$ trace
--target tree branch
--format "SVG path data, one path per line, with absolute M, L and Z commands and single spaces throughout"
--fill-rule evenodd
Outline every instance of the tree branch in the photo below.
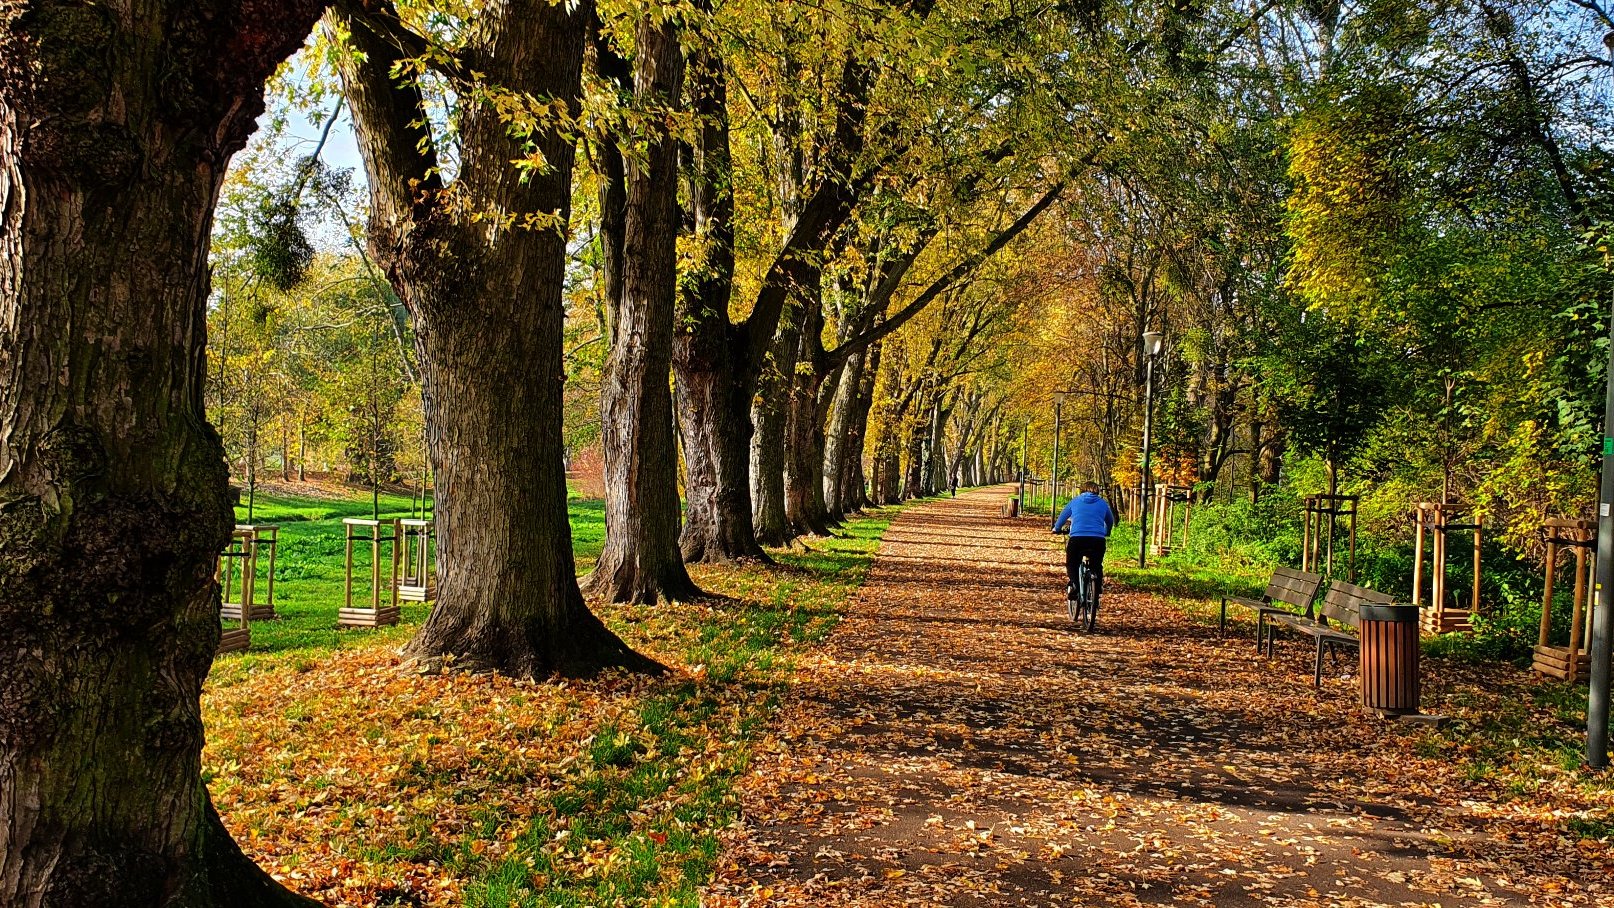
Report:
M 934 281 L 912 301 L 881 324 L 842 344 L 827 355 L 833 360 L 843 360 L 852 353 L 896 331 L 959 280 L 969 274 L 1020 234 L 1063 193 L 1066 183 L 1061 181 L 1048 190 L 1024 213 L 1014 222 L 994 237 L 985 247 L 955 264 L 953 268 Z

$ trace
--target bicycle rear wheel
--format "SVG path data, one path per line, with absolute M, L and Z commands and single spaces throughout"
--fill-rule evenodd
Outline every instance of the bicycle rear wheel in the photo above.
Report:
M 1096 625 L 1096 615 L 1098 604 L 1098 590 L 1090 569 L 1085 561 L 1079 566 L 1080 586 L 1079 591 L 1081 600 L 1077 612 L 1077 624 L 1090 633 Z

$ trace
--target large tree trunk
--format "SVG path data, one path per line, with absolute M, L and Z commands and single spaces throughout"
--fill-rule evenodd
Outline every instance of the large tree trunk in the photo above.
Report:
M 843 513 L 862 509 L 873 503 L 868 491 L 864 468 L 864 457 L 868 427 L 881 367 L 883 343 L 878 342 L 869 349 L 862 378 L 855 401 L 851 422 L 848 428 L 842 469 L 843 473 L 841 507 Z
M 950 418 L 951 406 L 944 406 L 938 401 L 929 434 L 928 445 L 928 473 L 926 477 L 927 494 L 936 494 L 946 489 L 948 472 L 948 455 L 946 441 L 946 425 Z
M 901 495 L 903 499 L 920 498 L 927 494 L 926 483 L 927 465 L 925 455 L 926 444 L 931 432 L 932 409 L 936 404 L 928 393 L 921 393 L 919 400 L 920 405 L 914 417 L 908 421 L 903 446 L 903 485 Z
M 818 183 L 807 196 L 795 158 L 802 152 L 794 110 L 778 120 L 782 135 L 791 136 L 785 171 L 790 182 L 782 196 L 787 237 L 763 276 L 749 315 L 739 325 L 728 322 L 733 260 L 732 191 L 723 69 L 710 46 L 696 50 L 703 63 L 693 81 L 692 101 L 703 125 L 697 139 L 698 178 L 692 181 L 692 196 L 707 196 L 713 225 L 701 245 L 708 267 L 700 271 L 704 289 L 686 298 L 703 317 L 692 323 L 681 317 L 675 364 L 680 386 L 681 423 L 688 450 L 713 462 L 690 469 L 687 479 L 690 512 L 683 546 L 691 561 L 759 557 L 758 542 L 787 542 L 783 504 L 782 428 L 757 424 L 751 416 L 752 400 L 767 400 L 768 371 L 783 310 L 802 280 L 808 259 L 817 255 L 832 235 L 846 223 L 857 200 L 873 186 L 877 166 L 854 173 L 865 141 L 865 122 L 874 73 L 869 61 L 850 56 L 842 67 L 831 139 L 821 150 Z M 758 481 L 764 476 L 777 476 L 767 491 L 776 497 L 757 501 Z M 930 1 L 911 4 L 916 15 L 929 14 Z M 710 401 L 705 419 L 687 412 Z M 750 469 L 751 484 L 728 485 Z M 745 505 L 749 503 L 752 526 L 743 526 Z M 701 204 L 696 203 L 695 221 L 702 223 Z M 766 528 L 757 524 L 764 513 L 770 522 Z M 770 441 L 758 440 L 765 429 Z
M 902 391 L 903 377 L 906 366 L 906 348 L 898 343 L 893 352 L 891 367 L 886 371 L 881 418 L 873 458 L 874 475 L 872 484 L 876 503 L 883 506 L 901 502 L 901 435 L 906 414 L 906 406 L 911 397 Z
M 750 403 L 736 392 L 727 318 L 724 314 L 721 322 L 697 326 L 685 320 L 675 341 L 678 414 L 685 444 L 686 490 L 686 518 L 680 545 L 686 562 L 769 561 L 754 532 L 749 471 L 752 430 Z
M 722 61 L 702 44 L 689 55 L 689 100 L 701 124 L 691 150 L 688 196 L 698 252 L 680 287 L 673 351 L 679 424 L 684 439 L 686 506 L 685 522 L 680 544 L 687 562 L 721 562 L 737 560 L 769 560 L 754 536 L 748 472 L 752 428 L 749 397 L 742 393 L 740 360 L 745 356 L 746 338 L 729 321 L 728 308 L 733 282 L 733 206 L 725 73 Z
M 792 391 L 787 422 L 787 455 L 785 464 L 786 496 L 786 513 L 793 535 L 829 535 L 832 525 L 824 497 L 825 444 L 823 386 L 826 378 L 816 374 L 800 375 Z
M 674 313 L 678 277 L 676 245 L 679 226 L 676 140 L 663 133 L 650 139 L 642 159 L 632 157 L 626 168 L 620 289 L 608 302 L 613 311 L 613 339 L 602 379 L 601 408 L 604 457 L 606 542 L 588 583 L 589 592 L 617 602 L 655 603 L 659 598 L 682 601 L 702 595 L 686 571 L 679 546 L 680 516 L 671 393 L 669 389 Z M 676 24 L 670 21 L 655 23 L 647 15 L 638 29 L 634 78 L 635 99 L 650 109 L 675 108 L 681 91 L 683 63 Z
M 792 538 L 785 506 L 785 448 L 787 441 L 789 401 L 798 352 L 803 306 L 798 303 L 787 310 L 774 344 L 773 359 L 760 381 L 753 413 L 754 434 L 751 440 L 751 485 L 753 504 L 753 521 L 758 541 L 765 545 L 781 546 Z
M 521 137 L 492 105 L 464 101 L 457 126 L 464 153 L 456 182 L 442 185 L 418 91 L 393 79 L 397 47 L 360 20 L 346 19 L 360 55 L 343 55 L 342 74 L 358 133 L 373 202 L 369 246 L 415 320 L 431 459 L 437 490 L 439 601 L 405 652 L 430 670 L 445 665 L 524 676 L 586 675 L 611 666 L 655 671 L 655 664 L 633 652 L 588 611 L 578 588 L 567 511 L 562 439 L 564 225 L 569 214 L 573 143 L 556 128 Z M 485 10 L 465 55 L 489 84 L 578 107 L 584 41 L 593 6 L 585 2 L 569 9 L 540 0 L 514 0 Z M 529 156 L 533 147 L 543 155 L 547 168 L 523 172 L 510 165 Z M 495 211 L 511 222 L 503 229 L 493 229 L 484 216 Z
M 223 446 L 204 418 L 207 257 L 212 215 L 230 156 L 243 146 L 263 108 L 264 81 L 307 35 L 319 12 L 317 3 L 122 2 L 7 4 L 0 14 L 0 412 L 0 906 L 260 906 L 314 904 L 283 889 L 242 855 L 215 813 L 201 778 L 200 690 L 218 642 L 220 596 L 212 571 L 233 524 Z
M 823 304 L 816 294 L 808 294 L 809 298 L 804 304 L 802 324 L 798 340 L 798 360 L 801 364 L 790 384 L 786 428 L 785 487 L 785 511 L 792 535 L 829 535 L 830 525 L 823 495 L 825 382 L 835 377 L 822 368 Z
M 847 505 L 851 496 L 844 491 L 848 478 L 847 462 L 854 441 L 853 432 L 857 405 L 867 358 L 867 352 L 860 350 L 850 355 L 835 384 L 835 391 L 825 432 L 824 461 L 824 497 L 829 516 L 837 520 L 856 507 Z M 861 449 L 855 455 L 861 458 Z

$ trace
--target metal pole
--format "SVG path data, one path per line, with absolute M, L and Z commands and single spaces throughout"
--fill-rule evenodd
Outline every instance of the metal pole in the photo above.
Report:
M 1051 480 L 1051 511 L 1056 517 L 1060 508 L 1058 504 L 1059 496 L 1059 464 L 1061 413 L 1061 402 L 1056 399 L 1055 404 L 1054 436 L 1053 445 Z
M 1152 433 L 1152 376 L 1154 355 L 1146 352 L 1146 379 L 1145 412 L 1140 483 L 1140 494 L 1141 500 L 1138 563 L 1140 568 L 1146 566 L 1149 520 L 1149 510 L 1152 487 L 1150 472 L 1151 437 Z
M 1601 769 L 1608 765 L 1608 743 L 1610 714 L 1611 650 L 1614 646 L 1614 433 L 1614 350 L 1612 346 L 1606 378 L 1607 383 L 1602 448 L 1602 463 L 1599 502 L 1596 562 L 1595 606 L 1593 612 L 1587 720 L 1587 762 L 1592 768 Z M 1610 63 L 1614 66 L 1614 30 L 1603 36 L 1611 55 Z M 1614 342 L 1614 306 L 1611 306 L 1610 338 Z M 1605 271 L 1610 261 L 1605 254 Z

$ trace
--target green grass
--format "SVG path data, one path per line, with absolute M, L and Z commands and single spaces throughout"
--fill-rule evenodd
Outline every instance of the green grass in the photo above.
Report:
M 1260 596 L 1270 576 L 1270 566 L 1252 564 L 1231 555 L 1209 560 L 1201 554 L 1174 553 L 1161 558 L 1150 551 L 1144 568 L 1138 566 L 1138 524 L 1124 523 L 1116 527 L 1110 540 L 1105 559 L 1106 574 L 1133 589 L 1162 595 L 1179 600 L 1219 600 L 1223 595 Z
M 570 833 L 563 848 L 554 848 L 553 822 L 540 818 L 525 831 L 509 859 L 485 869 L 466 895 L 471 908 L 620 904 L 699 905 L 701 887 L 712 874 L 720 848 L 717 833 L 734 818 L 733 783 L 749 765 L 749 747 L 776 708 L 800 646 L 821 640 L 833 627 L 848 596 L 862 583 L 895 508 L 850 521 L 836 538 L 810 541 L 808 548 L 775 553 L 779 569 L 745 568 L 701 572 L 700 581 L 728 598 L 707 608 L 685 653 L 686 663 L 700 667 L 700 675 L 660 688 L 640 703 L 635 722 L 601 727 L 587 753 L 591 768 L 555 793 L 555 809 Z M 730 751 L 707 772 L 689 773 L 686 758 L 716 731 L 729 739 Z M 584 876 L 576 871 L 583 853 L 603 851 L 617 859 Z M 675 805 L 648 825 L 633 823 L 632 816 L 657 802 Z
M 427 605 L 404 602 L 400 626 L 378 629 L 337 628 L 336 617 L 344 599 L 344 517 L 370 518 L 373 503 L 369 491 L 356 488 L 339 497 L 306 497 L 259 493 L 254 500 L 253 523 L 277 525 L 279 540 L 274 573 L 275 619 L 252 623 L 252 647 L 245 653 L 220 656 L 219 663 L 253 667 L 264 655 L 303 651 L 310 655 L 363 643 L 374 638 L 401 643 L 426 616 Z M 574 497 L 568 503 L 579 574 L 587 571 L 604 544 L 604 502 Z M 387 493 L 379 496 L 380 516 L 385 519 L 411 516 L 413 503 L 409 497 Z M 361 601 L 366 594 L 370 565 L 370 549 L 360 544 L 355 551 L 355 598 Z M 267 580 L 267 558 L 260 561 L 257 583 L 261 596 Z M 237 522 L 247 522 L 247 508 L 243 505 L 236 508 Z

